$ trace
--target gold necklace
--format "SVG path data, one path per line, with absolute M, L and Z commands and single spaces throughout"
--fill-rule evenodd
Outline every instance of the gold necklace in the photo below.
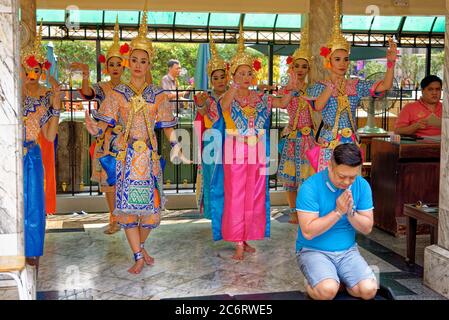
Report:
M 146 102 L 143 97 L 142 95 L 143 91 L 147 88 L 148 84 L 145 82 L 141 88 L 137 90 L 134 85 L 130 82 L 128 86 L 134 91 L 135 95 L 130 100 L 133 111 L 136 113 L 140 111 L 146 106 Z

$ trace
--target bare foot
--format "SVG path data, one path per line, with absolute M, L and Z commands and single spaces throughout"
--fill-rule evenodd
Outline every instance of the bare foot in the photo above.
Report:
M 149 255 L 146 250 L 142 248 L 142 253 L 144 257 L 145 263 L 148 265 L 153 265 L 154 263 L 154 258 Z
M 252 253 L 256 252 L 256 249 L 248 244 L 247 242 L 244 242 L 244 251 L 247 252 Z
M 244 246 L 240 245 L 236 245 L 236 249 L 235 253 L 232 257 L 232 259 L 239 260 L 239 261 L 243 260 L 244 256 Z
M 134 274 L 139 274 L 142 270 L 144 266 L 144 259 L 139 259 L 141 260 L 136 261 L 134 265 L 129 269 L 128 270 L 129 273 Z
M 119 231 L 120 231 L 120 226 L 117 224 L 109 224 L 107 229 L 104 232 L 104 234 L 109 234 L 107 235 L 113 234 Z
M 39 265 L 39 257 L 26 257 L 26 264 L 30 265 L 31 266 L 35 266 L 37 268 Z

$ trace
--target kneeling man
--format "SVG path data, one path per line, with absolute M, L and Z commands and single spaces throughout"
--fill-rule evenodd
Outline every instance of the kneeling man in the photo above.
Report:
M 296 205 L 299 223 L 296 251 L 298 265 L 308 282 L 306 289 L 309 296 L 314 299 L 329 300 L 335 298 L 340 286 L 340 282 L 344 284 L 350 295 L 364 299 L 373 299 L 378 289 L 376 278 L 373 272 L 359 252 L 355 239 L 356 230 L 366 235 L 371 232 L 373 225 L 373 205 L 371 188 L 366 180 L 360 176 L 362 161 L 362 156 L 359 148 L 353 144 L 341 144 L 335 148 L 328 168 L 314 175 L 304 182 L 297 197 Z

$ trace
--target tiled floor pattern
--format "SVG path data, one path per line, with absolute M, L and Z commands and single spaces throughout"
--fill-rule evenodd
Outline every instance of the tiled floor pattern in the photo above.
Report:
M 69 215 L 48 216 L 45 254 L 42 258 L 38 278 L 38 299 L 157 299 L 206 296 L 225 294 L 232 296 L 246 294 L 304 291 L 304 278 L 297 266 L 294 251 L 297 227 L 286 222 L 288 218 L 283 213 L 284 207 L 272 208 L 272 230 L 270 239 L 252 243 L 257 249 L 256 254 L 248 254 L 243 262 L 232 261 L 233 245 L 229 243 L 211 241 L 210 221 L 201 218 L 198 212 L 190 210 L 164 212 L 162 226 L 152 232 L 146 244 L 148 251 L 155 259 L 155 266 L 145 267 L 140 275 L 132 275 L 127 272 L 133 261 L 124 233 L 120 232 L 113 235 L 104 235 L 103 231 L 108 219 L 107 214 Z M 405 239 L 392 237 L 376 229 L 368 238 L 359 235 L 358 240 L 361 253 L 378 273 L 382 285 L 389 287 L 398 299 L 445 299 L 422 285 L 422 249 L 429 244 L 428 236 L 419 236 L 417 243 L 417 265 L 410 267 L 405 264 L 403 256 L 405 252 Z M 0 299 L 17 299 L 16 288 L 0 288 Z

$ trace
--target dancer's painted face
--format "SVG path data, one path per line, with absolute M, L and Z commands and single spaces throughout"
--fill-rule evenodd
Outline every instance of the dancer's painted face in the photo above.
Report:
M 226 75 L 224 70 L 216 70 L 212 73 L 211 78 L 211 84 L 214 89 L 219 92 L 224 92 L 226 89 Z
M 147 52 L 142 50 L 136 49 L 131 54 L 130 58 L 129 63 L 131 74 L 132 77 L 140 78 L 145 76 L 149 68 L 149 57 Z
M 39 64 L 35 67 L 30 69 L 23 69 L 26 77 L 26 82 L 31 83 L 38 83 L 40 78 L 42 74 L 42 68 Z
M 293 72 L 296 74 L 299 80 L 304 80 L 306 77 L 310 69 L 309 68 L 309 63 L 304 59 L 298 59 L 294 61 L 292 67 Z
M 248 88 L 252 83 L 254 78 L 254 74 L 252 69 L 250 66 L 244 65 L 240 65 L 236 70 L 235 74 L 233 75 L 233 79 L 235 83 L 239 84 L 242 88 Z
M 122 59 L 118 57 L 112 57 L 108 60 L 107 65 L 107 70 L 109 74 L 110 74 L 112 78 L 120 78 L 124 70 L 124 68 L 122 65 Z
M 350 62 L 349 59 L 349 53 L 345 50 L 339 49 L 332 53 L 330 61 L 331 61 L 331 71 L 336 74 L 340 76 L 344 76 L 346 73 L 349 67 Z

